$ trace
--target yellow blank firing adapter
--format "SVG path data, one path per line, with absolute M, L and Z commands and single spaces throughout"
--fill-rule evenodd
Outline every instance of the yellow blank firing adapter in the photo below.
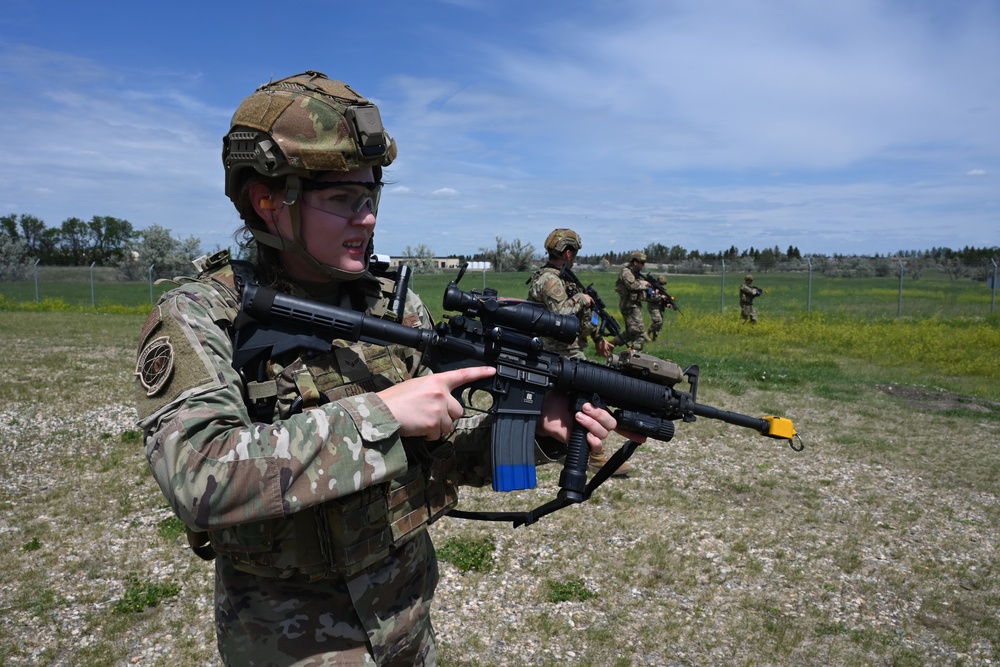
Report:
M 766 416 L 762 418 L 769 423 L 769 429 L 763 435 L 770 437 L 792 440 L 797 434 L 792 421 L 786 418 L 771 416 Z
M 761 435 L 777 439 L 783 439 L 788 440 L 792 449 L 796 451 L 801 451 L 804 447 L 801 437 L 796 431 L 793 423 L 790 419 L 772 416 L 766 416 L 761 418 L 768 423 L 768 429 L 765 431 L 761 431 Z

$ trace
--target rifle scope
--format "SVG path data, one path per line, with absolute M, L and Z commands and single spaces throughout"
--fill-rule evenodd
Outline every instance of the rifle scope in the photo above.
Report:
M 443 306 L 445 310 L 460 312 L 480 319 L 485 326 L 494 325 L 504 326 L 567 343 L 574 341 L 579 335 L 579 319 L 574 315 L 561 315 L 548 311 L 543 305 L 518 299 L 498 298 L 495 293 L 467 292 L 459 289 L 454 281 L 447 286 L 443 299 Z

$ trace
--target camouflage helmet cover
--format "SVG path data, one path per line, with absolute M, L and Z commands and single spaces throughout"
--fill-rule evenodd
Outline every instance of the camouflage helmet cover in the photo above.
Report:
M 747 274 L 745 278 L 745 281 L 748 282 L 753 282 L 754 279 L 752 274 Z
M 644 263 L 647 261 L 647 257 L 645 253 L 640 251 L 633 251 L 630 256 L 630 260 L 639 261 Z
M 253 94 L 243 100 L 232 117 L 230 132 L 224 137 L 222 157 L 226 171 L 226 193 L 234 202 L 249 169 L 266 176 L 281 176 L 297 173 L 336 171 L 344 172 L 365 167 L 382 167 L 390 165 L 396 155 L 396 143 L 384 130 L 378 108 L 343 82 L 331 80 L 321 72 L 309 71 L 260 86 Z
M 546 250 L 550 252 L 561 253 L 567 248 L 579 251 L 582 247 L 582 242 L 580 237 L 576 232 L 571 229 L 565 228 L 559 228 L 552 231 L 545 240 L 544 246 Z

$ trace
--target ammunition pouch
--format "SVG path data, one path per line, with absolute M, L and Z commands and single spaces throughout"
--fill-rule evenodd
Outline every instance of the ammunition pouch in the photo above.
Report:
M 239 570 L 266 578 L 283 578 L 299 574 L 315 579 L 351 576 L 379 562 L 424 530 L 457 504 L 457 488 L 451 480 L 456 461 L 451 443 L 443 443 L 432 452 L 421 452 L 409 458 L 418 460 L 398 478 L 294 514 L 284 519 L 248 523 L 208 532 L 210 547 L 216 554 L 230 559 Z

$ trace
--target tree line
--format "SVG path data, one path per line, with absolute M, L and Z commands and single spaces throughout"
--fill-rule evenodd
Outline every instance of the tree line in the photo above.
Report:
M 29 214 L 0 216 L 0 280 L 14 281 L 26 279 L 33 264 L 40 263 L 49 265 L 117 267 L 126 281 L 143 279 L 152 268 L 158 277 L 191 274 L 191 261 L 201 255 L 201 241 L 195 237 L 179 239 L 173 237 L 170 230 L 156 224 L 138 231 L 126 220 L 109 216 L 95 216 L 86 221 L 75 217 L 67 219 L 58 227 L 47 227 L 41 219 Z
M 0 216 L 0 280 L 25 280 L 32 264 L 117 267 L 125 280 L 140 280 L 153 270 L 157 277 L 190 274 L 192 269 L 191 261 L 202 254 L 201 243 L 196 237 L 174 239 L 170 230 L 156 224 L 139 231 L 128 221 L 110 216 L 95 216 L 88 220 L 69 218 L 57 227 L 47 227 L 43 221 L 30 214 Z M 901 250 L 892 256 L 814 255 L 804 256 L 796 246 L 739 249 L 735 246 L 715 252 L 704 252 L 655 242 L 632 250 L 579 255 L 577 262 L 581 267 L 604 269 L 624 264 L 635 249 L 644 252 L 650 265 L 676 273 L 698 274 L 717 270 L 721 263 L 735 271 L 796 271 L 811 268 L 829 276 L 870 277 L 893 275 L 902 270 L 915 279 L 930 267 L 944 271 L 952 278 L 986 279 L 1000 255 L 1000 247 L 933 248 L 929 250 Z M 488 261 L 497 272 L 531 271 L 545 261 L 545 252 L 519 239 L 508 240 L 498 236 L 493 243 L 470 256 L 458 255 L 459 260 Z M 407 246 L 403 253 L 415 273 L 435 271 L 435 252 L 425 244 L 415 247 Z M 247 256 L 247 249 L 238 248 L 237 255 Z
M 626 263 L 633 251 L 641 251 L 647 256 L 647 266 L 674 273 L 699 274 L 718 271 L 723 266 L 736 272 L 803 271 L 811 269 L 830 277 L 884 277 L 902 272 L 916 280 L 928 269 L 942 270 L 953 279 L 966 278 L 982 281 L 991 274 L 995 262 L 1000 262 L 1000 246 L 979 248 L 967 246 L 959 250 L 940 248 L 922 251 L 900 251 L 890 256 L 823 255 L 813 254 L 804 256 L 798 248 L 791 245 L 783 251 L 780 247 L 737 249 L 735 245 L 724 251 L 713 252 L 689 251 L 679 245 L 669 246 L 654 242 L 643 247 L 620 252 L 608 252 L 596 254 L 580 254 L 576 261 L 581 268 L 609 269 Z M 544 251 L 538 254 L 533 245 L 496 237 L 494 245 L 482 248 L 470 258 L 474 261 L 490 261 L 497 271 L 530 271 L 544 261 Z M 420 246 L 424 251 L 433 256 L 427 248 Z

